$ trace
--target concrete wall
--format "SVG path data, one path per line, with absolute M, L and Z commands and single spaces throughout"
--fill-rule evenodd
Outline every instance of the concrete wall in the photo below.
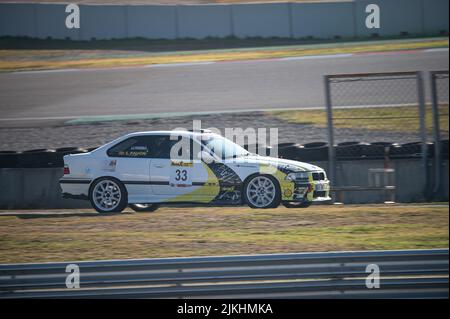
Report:
M 191 38 L 200 39 L 208 37 L 227 37 L 232 35 L 232 30 L 231 7 L 227 5 L 213 5 L 195 6 L 183 5 L 177 7 L 178 17 L 178 38 Z
M 232 17 L 234 28 L 234 35 L 240 38 L 253 37 L 291 37 L 290 24 L 290 15 L 289 11 L 290 5 L 287 3 L 267 3 L 265 4 L 238 4 L 232 6 Z
M 356 6 L 355 18 L 356 24 L 356 32 L 357 36 L 362 37 L 376 33 L 382 36 L 393 36 L 401 34 L 403 32 L 413 35 L 423 34 L 424 29 L 423 14 L 423 8 L 427 6 L 429 2 L 433 3 L 436 0 L 360 0 L 355 2 Z M 380 8 L 380 17 L 381 29 L 367 29 L 365 22 L 368 14 L 364 11 L 369 4 L 377 4 Z
M 0 36 L 17 36 L 38 37 L 37 30 L 37 23 L 36 4 L 0 4 Z M 63 29 L 64 24 L 58 27 Z
M 0 170 L 0 209 L 29 208 L 85 208 L 90 207 L 89 202 L 81 200 L 62 199 L 61 191 L 58 181 L 63 175 L 63 170 L 59 168 L 33 169 L 11 169 L 5 168 Z M 391 162 L 396 171 L 396 182 L 397 186 L 396 197 L 396 202 L 419 202 L 424 201 L 424 186 L 422 165 L 420 160 L 396 160 Z M 380 160 L 341 161 L 337 163 L 337 186 L 368 186 L 368 169 L 373 168 L 382 168 L 384 162 Z M 343 203 L 382 203 L 385 199 L 382 192 L 368 191 L 346 192 Z M 448 200 L 449 185 L 448 178 L 448 159 L 444 164 L 443 174 L 444 178 L 442 191 L 439 200 Z M 327 170 L 328 162 L 313 163 Z
M 1 168 L 0 173 L 0 205 L 0 209 L 25 208 L 85 208 L 90 206 L 88 201 L 63 199 L 60 187 L 58 181 L 63 175 L 63 168 L 55 168 L 35 169 L 31 168 L 27 169 Z
M 55 4 L 0 4 L 0 36 L 21 36 L 45 38 L 49 37 L 61 39 L 67 38 L 88 40 L 92 39 L 133 38 L 138 37 L 157 39 L 222 37 L 235 36 L 241 38 L 251 37 L 316 38 L 336 38 L 368 37 L 375 33 L 381 36 L 395 36 L 405 33 L 412 35 L 430 35 L 448 33 L 448 0 L 356 0 L 354 1 L 307 3 L 267 3 L 212 5 L 180 5 L 176 6 L 152 5 L 80 5 L 81 26 L 80 30 L 68 30 L 65 26 L 65 5 Z M 379 5 L 381 10 L 381 29 L 367 29 L 365 25 L 366 16 L 365 7 L 373 3 Z
M 324 38 L 332 38 L 336 37 L 349 38 L 355 36 L 355 22 L 353 18 L 355 6 L 353 2 L 343 2 L 339 3 L 296 3 L 292 4 L 292 36 L 295 38 L 305 38 L 309 37 Z
M 126 21 L 126 6 L 108 5 L 97 6 L 93 5 L 80 5 L 80 38 L 83 40 L 99 39 L 128 38 L 128 21 Z
M 432 0 L 427 2 L 423 9 L 424 29 L 424 33 L 429 34 L 439 34 L 444 32 L 448 32 L 449 26 L 449 0 Z
M 126 6 L 128 27 L 128 37 L 139 37 L 151 39 L 173 39 L 177 38 L 177 29 L 176 6 L 160 6 L 154 5 L 152 6 L 140 5 L 138 6 Z
M 80 29 L 73 29 L 63 28 L 60 26 L 64 26 L 67 15 L 65 12 L 66 5 L 62 4 L 56 4 L 51 6 L 44 4 L 37 4 L 35 7 L 37 25 L 36 28 L 37 37 L 42 38 L 50 37 L 56 39 L 62 39 L 69 38 L 73 40 L 78 40 L 80 37 Z
M 395 202 L 421 202 L 425 201 L 424 191 L 425 189 L 425 176 L 421 160 L 419 159 L 403 159 L 390 161 L 392 166 L 395 170 L 396 196 Z M 336 186 L 340 187 L 351 186 L 369 186 L 368 176 L 369 169 L 378 168 L 384 168 L 384 160 L 360 160 L 358 161 L 338 161 L 336 167 Z M 373 191 L 355 191 L 346 193 L 344 197 L 344 203 L 380 203 L 386 201 L 383 192 Z M 449 174 L 448 159 L 443 162 L 442 187 L 436 199 L 442 201 L 448 201 L 449 197 Z M 327 170 L 328 166 L 328 162 L 318 162 L 314 164 Z M 430 166 L 430 185 L 434 185 L 433 169 Z

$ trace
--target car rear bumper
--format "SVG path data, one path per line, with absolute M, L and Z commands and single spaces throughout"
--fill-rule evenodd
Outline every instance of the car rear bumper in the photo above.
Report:
M 83 194 L 78 195 L 74 195 L 69 193 L 63 193 L 62 196 L 64 199 L 68 199 L 85 200 L 89 200 L 88 196 Z
M 62 178 L 59 182 L 63 196 L 63 198 L 82 199 L 88 199 L 88 194 L 91 180 L 81 179 L 76 179 Z

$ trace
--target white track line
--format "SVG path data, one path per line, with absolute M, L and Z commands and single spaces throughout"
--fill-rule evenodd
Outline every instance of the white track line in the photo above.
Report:
M 449 48 L 434 48 L 432 49 L 426 49 L 422 51 L 429 53 L 427 52 L 448 52 L 449 50 Z
M 195 62 L 177 63 L 158 64 L 154 64 L 146 65 L 143 67 L 151 68 L 156 67 L 154 68 L 165 67 L 171 67 L 188 66 L 207 65 L 213 64 L 217 62 L 215 61 L 209 61 L 207 62 Z
M 308 56 L 292 57 L 288 57 L 276 59 L 273 60 L 284 61 L 289 61 L 304 60 L 317 59 L 344 58 L 351 57 L 355 55 L 353 54 L 337 54 L 333 55 L 324 55 Z

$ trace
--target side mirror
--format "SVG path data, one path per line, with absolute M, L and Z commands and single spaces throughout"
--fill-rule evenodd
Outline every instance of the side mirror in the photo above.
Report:
M 204 151 L 202 151 L 198 154 L 198 158 L 199 158 L 206 163 L 209 164 L 216 162 L 215 158 L 208 152 Z

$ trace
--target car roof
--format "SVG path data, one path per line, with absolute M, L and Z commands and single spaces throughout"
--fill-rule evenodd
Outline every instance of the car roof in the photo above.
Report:
M 136 132 L 130 133 L 122 137 L 142 136 L 143 135 L 177 135 L 192 136 L 196 136 L 204 134 L 214 134 L 210 131 L 205 130 L 197 131 L 177 130 L 174 130 L 170 131 L 146 131 Z

